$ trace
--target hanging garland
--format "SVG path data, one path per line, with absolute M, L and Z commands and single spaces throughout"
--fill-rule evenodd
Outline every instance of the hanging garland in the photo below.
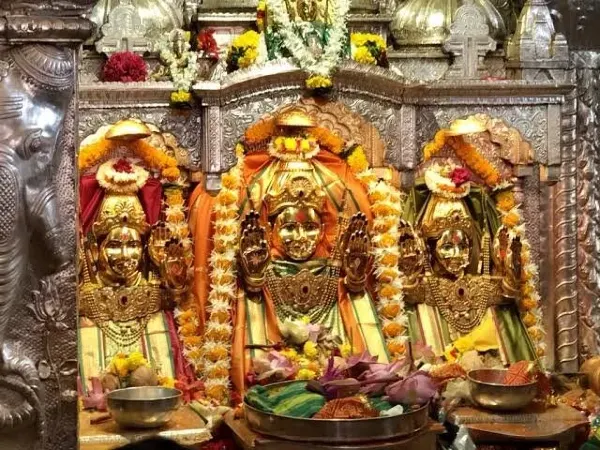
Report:
M 400 255 L 398 245 L 401 214 L 401 193 L 388 182 L 379 179 L 369 167 L 368 161 L 362 147 L 358 145 L 348 153 L 347 162 L 354 174 L 366 189 L 369 197 L 373 219 L 372 234 L 374 269 L 377 281 L 377 307 L 382 323 L 382 330 L 385 337 L 389 354 L 392 359 L 397 359 L 403 356 L 406 350 L 407 334 L 407 326 L 408 322 L 404 312 L 404 306 L 401 276 L 398 265 Z
M 541 299 L 537 289 L 538 266 L 531 261 L 531 246 L 525 236 L 525 226 L 522 222 L 522 215 L 519 205 L 516 205 L 513 193 L 508 182 L 502 180 L 500 173 L 489 161 L 480 154 L 474 146 L 458 136 L 452 136 L 448 129 L 442 129 L 437 132 L 433 140 L 424 146 L 424 160 L 428 160 L 439 152 L 447 144 L 454 150 L 456 155 L 490 188 L 495 192 L 496 206 L 501 215 L 502 223 L 509 231 L 512 237 L 520 237 L 522 245 L 522 263 L 521 298 L 519 305 L 521 317 L 529 335 L 535 345 L 537 356 L 541 359 L 545 356 L 546 346 L 544 341 L 543 316 L 540 306 Z
M 238 210 L 239 193 L 242 186 L 242 175 L 244 164 L 244 154 L 242 145 L 238 145 L 236 149 L 238 160 L 236 166 L 221 176 L 222 187 L 216 198 L 214 209 L 215 219 L 214 247 L 210 259 L 210 291 L 208 299 L 209 313 L 206 329 L 202 363 L 204 372 L 205 393 L 209 399 L 219 404 L 227 404 L 229 399 L 229 378 L 232 331 L 232 318 L 231 309 L 235 302 L 237 294 L 237 280 L 236 259 L 240 226 Z
M 157 44 L 157 48 L 161 60 L 168 70 L 170 77 L 174 84 L 175 91 L 171 95 L 171 100 L 175 103 L 185 103 L 190 101 L 191 97 L 190 91 L 197 76 L 197 65 L 198 53 L 191 51 L 190 43 L 191 33 L 180 29 L 176 29 L 162 35 Z M 178 56 L 173 50 L 173 44 L 179 39 L 185 42 L 181 56 Z
M 329 16 L 330 21 L 328 39 L 322 54 L 318 57 L 314 54 L 298 33 L 301 28 L 313 27 L 310 22 L 291 22 L 286 7 L 285 0 L 266 0 L 268 10 L 272 13 L 273 21 L 277 32 L 282 36 L 284 46 L 299 67 L 311 74 L 306 83 L 309 88 L 318 79 L 321 85 L 324 79 L 328 79 L 340 62 L 348 34 L 346 20 L 350 5 L 350 0 L 336 0 Z M 311 77 L 320 77 L 312 81 Z

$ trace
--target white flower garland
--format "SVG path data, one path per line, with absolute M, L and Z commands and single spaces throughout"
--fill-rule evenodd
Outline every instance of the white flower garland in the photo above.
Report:
M 301 27 L 304 31 L 313 24 L 305 22 L 293 22 L 289 19 L 284 0 L 267 0 L 267 9 L 272 12 L 273 21 L 277 26 L 277 32 L 281 34 L 286 48 L 290 53 L 300 68 L 307 71 L 312 75 L 329 76 L 339 63 L 347 35 L 346 19 L 350 6 L 350 0 L 336 0 L 330 14 L 331 24 L 329 39 L 328 43 L 322 55 L 317 57 L 313 54 L 296 31 Z
M 143 168 L 134 164 L 129 159 L 124 159 L 131 164 L 131 172 L 118 172 L 114 167 L 121 159 L 113 158 L 102 164 L 97 171 L 96 178 L 100 186 L 106 190 L 123 194 L 136 192 L 145 185 L 149 177 L 149 172 Z
M 157 44 L 157 48 L 160 53 L 160 58 L 167 66 L 176 91 L 182 91 L 189 92 L 197 76 L 197 61 L 198 55 L 194 52 L 190 51 L 191 46 L 186 40 L 182 57 L 186 61 L 185 67 L 181 67 L 179 63 L 180 61 L 172 50 L 173 38 L 178 33 L 186 33 L 182 30 L 174 30 L 169 33 L 163 35 Z

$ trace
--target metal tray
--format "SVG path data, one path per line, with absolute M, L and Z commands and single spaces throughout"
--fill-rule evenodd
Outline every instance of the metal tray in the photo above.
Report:
M 397 416 L 360 419 L 315 419 L 297 418 L 262 412 L 244 401 L 244 408 L 245 418 L 250 428 L 257 433 L 277 438 L 294 441 L 337 444 L 380 441 L 381 440 L 391 440 L 411 435 L 419 431 L 427 426 L 429 408 L 428 404 L 416 410 Z M 280 387 L 291 382 L 277 383 L 266 387 Z

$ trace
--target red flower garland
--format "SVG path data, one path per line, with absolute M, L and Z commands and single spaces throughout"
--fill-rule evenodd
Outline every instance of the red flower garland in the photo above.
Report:
M 105 64 L 102 71 L 102 80 L 108 82 L 135 82 L 146 81 L 147 77 L 147 67 L 145 62 L 141 56 L 131 52 L 120 52 L 112 54 Z

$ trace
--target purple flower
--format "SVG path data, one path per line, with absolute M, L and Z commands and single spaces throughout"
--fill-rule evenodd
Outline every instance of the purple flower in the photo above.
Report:
M 319 339 L 319 337 L 322 331 L 322 327 L 320 325 L 316 324 L 308 324 L 306 327 L 308 331 L 309 340 L 316 343 Z
M 377 356 L 371 356 L 368 351 L 364 351 L 362 354 L 350 356 L 347 361 L 346 369 L 351 377 L 358 378 L 373 364 L 377 363 Z
M 326 396 L 329 399 L 348 397 L 353 396 L 359 393 L 361 387 L 361 383 L 357 380 L 353 378 L 345 378 L 347 379 L 336 380 L 326 383 L 322 385 Z
M 271 351 L 265 357 L 253 359 L 253 367 L 256 374 L 256 380 L 260 382 L 264 380 L 284 380 L 291 376 L 296 372 L 290 360 L 277 351 Z
M 400 371 L 409 365 L 408 360 L 399 360 L 389 364 L 381 364 L 379 363 L 371 364 L 367 370 L 361 374 L 360 379 L 362 386 L 360 390 L 362 394 L 374 396 L 381 395 L 383 394 L 385 389 L 389 384 L 398 380 Z
M 326 369 L 322 376 L 318 379 L 319 383 L 324 384 L 335 380 L 339 380 L 344 378 L 345 364 L 336 364 L 336 357 L 332 356 L 328 360 L 328 364 Z
M 418 371 L 409 376 L 390 385 L 385 390 L 385 394 L 390 401 L 407 405 L 417 404 L 422 405 L 436 397 L 437 393 L 437 387 L 428 374 Z

